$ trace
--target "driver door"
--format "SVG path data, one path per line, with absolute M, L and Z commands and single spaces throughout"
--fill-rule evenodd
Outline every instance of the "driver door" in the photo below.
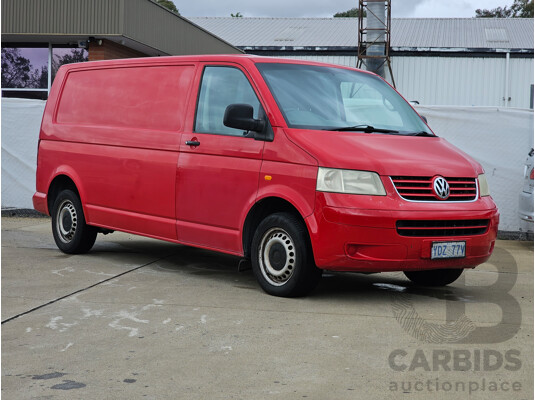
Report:
M 232 65 L 206 65 L 203 70 L 200 84 L 193 132 L 182 133 L 177 179 L 176 213 L 178 239 L 183 242 L 237 254 L 242 253 L 241 230 L 246 214 L 256 199 L 264 142 L 245 136 L 243 131 L 224 126 L 223 118 L 226 107 L 231 104 L 240 103 L 253 105 L 256 119 L 260 115 L 261 105 L 249 80 L 242 70 Z

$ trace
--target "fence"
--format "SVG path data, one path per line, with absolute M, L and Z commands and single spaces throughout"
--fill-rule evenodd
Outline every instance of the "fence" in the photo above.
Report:
M 533 110 L 487 107 L 416 106 L 417 111 L 428 118 L 429 124 L 435 133 L 456 145 L 482 164 L 486 172 L 492 195 L 499 207 L 501 215 L 500 231 L 519 232 L 533 231 L 533 225 L 520 220 L 517 215 L 518 207 L 518 198 L 523 182 L 523 165 L 527 155 L 533 144 Z M 39 128 L 45 102 L 37 100 L 11 99 L 2 99 L 2 114 L 1 118 L 2 138 L 1 142 L 2 154 L 2 208 L 32 208 L 32 196 L 35 190 L 35 174 Z

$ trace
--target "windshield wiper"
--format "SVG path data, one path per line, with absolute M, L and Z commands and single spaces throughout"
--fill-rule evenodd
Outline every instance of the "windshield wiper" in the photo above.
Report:
M 430 137 L 434 137 L 437 135 L 434 135 L 426 131 L 422 131 L 418 132 L 413 132 L 405 134 L 407 136 L 421 136 Z
M 370 125 L 354 125 L 356 126 L 338 127 L 328 128 L 324 130 L 333 131 L 361 131 L 366 133 L 370 133 L 374 132 L 379 133 L 399 133 L 399 131 L 395 130 L 376 128 Z

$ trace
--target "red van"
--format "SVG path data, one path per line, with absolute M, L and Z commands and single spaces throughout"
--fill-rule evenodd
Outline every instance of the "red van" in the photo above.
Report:
M 297 296 L 307 294 L 318 283 L 323 270 L 366 272 L 401 271 L 418 285 L 447 285 L 459 277 L 464 268 L 472 268 L 490 258 L 497 234 L 499 214 L 488 187 L 482 166 L 440 137 L 436 136 L 412 107 L 385 81 L 373 74 L 351 68 L 303 61 L 240 55 L 219 55 L 136 59 L 73 64 L 61 67 L 52 86 L 41 126 L 37 170 L 37 190 L 33 198 L 35 209 L 52 216 L 52 233 L 59 249 L 69 254 L 89 252 L 99 232 L 122 231 L 241 256 L 250 261 L 255 275 L 264 291 L 277 296 Z

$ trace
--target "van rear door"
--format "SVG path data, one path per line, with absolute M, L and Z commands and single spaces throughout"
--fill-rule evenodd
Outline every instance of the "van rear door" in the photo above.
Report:
M 261 167 L 264 142 L 245 135 L 243 131 L 224 126 L 223 119 L 226 107 L 231 104 L 242 103 L 253 105 L 255 118 L 262 113 L 259 100 L 245 72 L 236 65 L 205 65 L 201 72 L 199 90 L 192 132 L 182 133 L 178 170 L 176 211 L 177 219 L 177 234 L 180 241 L 237 254 L 242 253 L 241 228 L 247 212 L 255 201 L 258 189 L 259 172 Z

